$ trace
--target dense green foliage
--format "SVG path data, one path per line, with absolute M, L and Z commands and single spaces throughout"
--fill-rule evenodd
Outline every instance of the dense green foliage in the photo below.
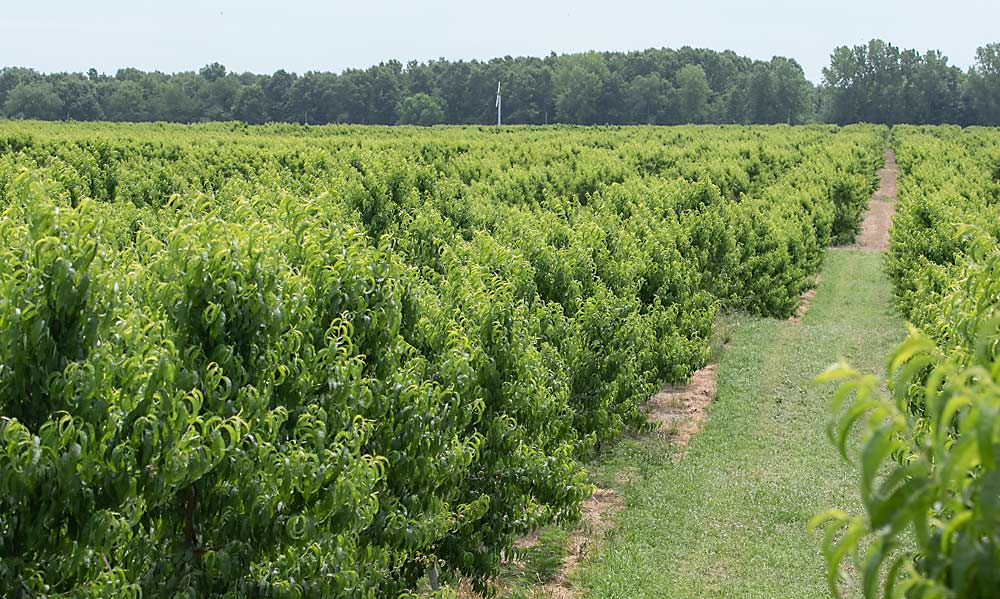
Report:
M 349 69 L 341 73 L 310 72 L 300 75 L 280 70 L 272 74 L 230 73 L 216 62 L 197 71 L 172 74 L 121 69 L 111 76 L 96 72 L 42 74 L 28 68 L 8 67 L 0 70 L 0 115 L 16 119 L 198 122 L 236 120 L 252 124 L 268 122 L 388 124 L 488 124 L 495 121 L 494 95 L 497 82 L 503 82 L 505 124 L 680 124 L 684 123 L 795 124 L 806 122 L 1000 125 L 1000 43 L 979 47 L 972 68 L 963 72 L 938 51 L 901 50 L 878 39 L 865 45 L 835 49 L 818 88 L 809 83 L 796 60 L 777 56 L 766 62 L 708 49 L 650 49 L 638 52 L 603 52 L 465 61 L 385 62 L 367 69 Z
M 821 100 L 824 105 L 820 110 L 828 122 L 844 124 L 858 122 L 927 124 L 1000 125 L 1000 44 L 990 44 L 978 49 L 973 66 L 966 72 L 948 63 L 948 58 L 937 51 L 929 50 L 922 54 L 914 49 L 902 50 L 881 40 L 873 40 L 865 45 L 838 48 L 832 53 L 830 66 L 825 68 Z
M 311 72 L 300 75 L 279 70 L 269 75 L 227 73 L 224 66 L 213 63 L 196 72 L 171 74 L 122 69 L 110 77 L 92 70 L 88 73 L 41 74 L 29 69 L 11 67 L 0 70 L 0 116 L 29 119 L 193 122 L 237 120 L 253 124 L 268 122 L 390 124 L 489 124 L 495 121 L 494 95 L 498 81 L 503 84 L 505 124 L 569 123 L 574 124 L 801 123 L 811 118 L 813 90 L 796 61 L 780 57 L 759 62 L 733 53 L 685 47 L 680 49 L 651 49 L 639 52 L 610 52 L 462 61 L 435 60 L 426 63 L 390 61 L 365 69 L 350 69 L 341 73 Z
M 903 312 L 915 325 L 908 340 L 895 352 L 889 363 L 890 399 L 880 397 L 878 380 L 841 366 L 828 372 L 825 379 L 847 379 L 835 396 L 835 409 L 840 412 L 830 432 L 845 455 L 849 446 L 849 430 L 861 423 L 861 494 L 868 516 L 851 516 L 841 511 L 828 512 L 827 552 L 832 586 L 840 563 L 853 551 L 863 554 L 859 564 L 867 597 L 995 597 L 1000 586 L 1000 435 L 1000 246 L 1000 135 L 996 130 L 978 129 L 900 127 L 893 130 L 901 170 L 899 207 L 893 227 L 887 265 Z M 840 410 L 852 393 L 855 399 Z
M 546 523 L 575 518 L 588 487 L 580 459 L 625 430 L 645 426 L 639 404 L 664 381 L 682 381 L 705 361 L 713 322 L 720 305 L 780 316 L 790 313 L 832 239 L 850 237 L 883 151 L 886 132 L 878 127 L 445 129 L 271 126 L 61 125 L 6 123 L 0 133 L 0 585 L 17 596 L 143 596 L 396 597 L 429 573 L 485 579 L 518 537 Z

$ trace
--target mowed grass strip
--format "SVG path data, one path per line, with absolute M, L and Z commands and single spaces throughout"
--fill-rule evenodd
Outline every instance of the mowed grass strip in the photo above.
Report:
M 828 596 L 819 533 L 807 531 L 807 521 L 818 512 L 834 506 L 860 511 L 855 475 L 827 440 L 825 433 L 832 386 L 814 387 L 813 378 L 841 356 L 864 371 L 882 372 L 885 358 L 904 335 L 903 323 L 893 310 L 890 285 L 882 271 L 882 253 L 845 250 L 829 251 L 817 296 L 801 325 L 770 319 L 742 319 L 732 333 L 732 348 L 720 357 L 718 396 L 710 407 L 709 421 L 680 457 L 665 441 L 652 437 L 622 442 L 596 474 L 610 480 L 627 467 L 635 481 L 625 487 L 626 506 L 602 552 L 580 572 L 578 583 L 598 598 L 807 598 Z

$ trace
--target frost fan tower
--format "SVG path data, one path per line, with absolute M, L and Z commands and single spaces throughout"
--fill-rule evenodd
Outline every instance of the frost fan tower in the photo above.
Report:
M 498 84 L 497 93 L 496 97 L 497 119 L 497 126 L 500 128 L 501 124 L 502 96 L 501 95 L 501 84 L 499 81 Z

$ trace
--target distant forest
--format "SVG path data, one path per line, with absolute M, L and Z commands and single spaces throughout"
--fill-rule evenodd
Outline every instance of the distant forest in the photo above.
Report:
M 648 50 L 636 52 L 604 52 L 464 61 L 384 62 L 366 69 L 296 74 L 280 70 L 272 74 L 232 73 L 216 62 L 195 71 L 168 74 L 124 68 L 111 75 L 96 72 L 43 74 L 31 69 L 10 66 L 0 71 L 0 106 L 3 116 L 14 119 L 201 122 L 237 120 L 255 124 L 267 122 L 389 124 L 489 124 L 495 122 L 494 94 L 498 80 L 503 86 L 504 124 L 643 124 L 732 123 L 749 124 L 827 122 L 842 124 L 853 122 L 982 125 L 1000 125 L 1000 43 L 979 47 L 973 66 L 966 71 L 951 65 L 939 51 L 902 50 L 879 39 L 868 44 L 834 49 L 820 85 L 812 85 L 795 59 L 776 57 L 768 61 L 754 60 L 731 52 L 689 48 Z

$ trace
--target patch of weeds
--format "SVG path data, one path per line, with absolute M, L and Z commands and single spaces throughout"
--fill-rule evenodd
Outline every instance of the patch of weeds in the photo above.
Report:
M 722 353 L 730 346 L 733 334 L 739 326 L 742 318 L 746 315 L 730 310 L 722 310 L 718 315 L 715 323 L 710 341 L 710 351 L 708 359 L 708 363 L 717 363 L 721 358 Z
M 565 548 L 569 534 L 568 528 L 561 526 L 548 526 L 539 531 L 537 538 L 531 545 L 520 550 L 516 559 L 504 567 L 498 579 L 499 586 L 503 589 L 500 595 L 508 599 L 528 599 L 533 589 L 555 579 L 559 575 L 565 553 Z

